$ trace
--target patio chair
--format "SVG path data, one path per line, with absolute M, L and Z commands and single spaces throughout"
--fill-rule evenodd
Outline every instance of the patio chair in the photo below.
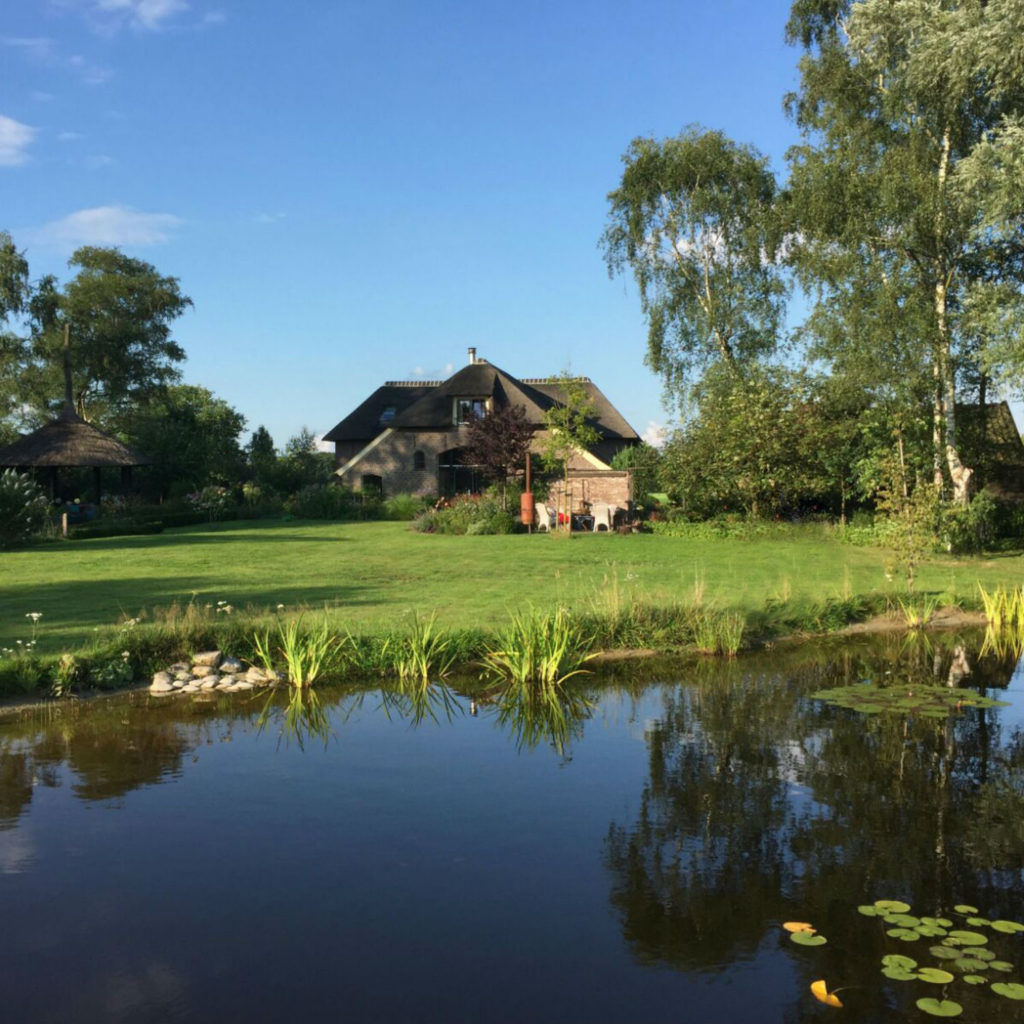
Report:
M 614 519 L 616 508 L 610 504 L 601 502 L 602 503 L 595 503 L 591 506 L 590 513 L 593 518 L 593 532 L 606 531 L 612 531 L 614 524 Z
M 541 502 L 535 503 L 536 527 L 538 531 L 544 530 L 549 532 L 553 523 L 555 514 L 554 509 Z

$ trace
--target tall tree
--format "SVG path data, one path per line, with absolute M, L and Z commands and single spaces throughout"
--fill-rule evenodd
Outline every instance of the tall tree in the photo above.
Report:
M 171 336 L 171 324 L 193 303 L 181 293 L 177 279 L 159 274 L 152 264 L 127 256 L 115 248 L 84 247 L 75 251 L 68 264 L 78 272 L 62 289 L 51 275 L 38 282 L 30 304 L 34 368 L 25 378 L 29 394 L 41 408 L 62 394 L 63 324 L 70 324 L 73 400 L 83 416 L 93 410 L 115 410 L 150 398 L 181 377 L 176 366 L 186 358 L 184 350 Z
M 776 234 L 773 207 L 777 185 L 764 157 L 752 148 L 734 143 L 722 134 L 692 126 L 677 137 L 660 141 L 637 137 L 623 158 L 626 167 L 619 187 L 609 194 L 610 216 L 602 241 L 610 275 L 630 269 L 639 289 L 642 308 L 648 324 L 647 364 L 664 379 L 668 396 L 683 399 L 689 387 L 707 366 L 720 362 L 731 367 L 775 350 L 787 286 L 775 258 Z
M 0 445 L 12 439 L 17 435 L 10 417 L 19 403 L 17 380 L 22 370 L 27 353 L 25 339 L 10 328 L 9 318 L 23 313 L 29 294 L 29 267 L 23 253 L 17 249 L 10 235 L 0 230 Z
M 1014 0 L 796 0 L 786 33 L 807 49 L 801 63 L 801 90 L 788 104 L 806 140 L 791 152 L 791 208 L 794 212 L 794 255 L 804 282 L 816 282 L 818 326 L 830 320 L 838 359 L 857 348 L 883 354 L 875 372 L 884 376 L 886 344 L 896 360 L 888 366 L 889 379 L 902 379 L 901 366 L 920 366 L 929 377 L 934 479 L 942 485 L 945 465 L 956 501 L 966 501 L 972 469 L 963 464 L 957 433 L 956 405 L 963 380 L 974 362 L 987 373 L 1022 372 L 1019 326 L 979 311 L 990 309 L 993 290 L 1019 298 L 1024 275 L 1024 78 L 1024 6 Z M 857 294 L 870 296 L 857 325 L 852 320 Z

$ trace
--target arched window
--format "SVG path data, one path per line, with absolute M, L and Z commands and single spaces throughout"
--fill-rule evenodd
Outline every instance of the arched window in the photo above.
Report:
M 421 450 L 416 450 L 413 455 L 413 470 L 425 470 L 425 453 Z
M 365 492 L 370 493 L 383 494 L 383 481 L 381 476 L 372 474 L 366 474 L 361 477 L 361 489 Z

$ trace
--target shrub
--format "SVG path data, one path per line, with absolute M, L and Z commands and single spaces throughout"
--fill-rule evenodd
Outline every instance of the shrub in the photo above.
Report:
M 997 535 L 998 508 L 995 500 L 987 491 L 980 491 L 967 506 L 955 505 L 945 508 L 941 528 L 941 535 L 948 551 L 956 553 L 978 553 L 991 547 Z
M 45 495 L 30 477 L 19 474 L 13 470 L 7 470 L 0 474 L 0 547 L 9 547 L 26 541 L 41 530 L 46 522 L 49 506 Z
M 426 509 L 426 503 L 424 499 L 410 494 L 397 494 L 386 500 L 383 507 L 384 516 L 387 520 L 396 521 L 413 521 Z
M 304 487 L 287 501 L 285 506 L 288 512 L 298 518 L 332 520 L 364 520 L 381 518 L 381 500 L 378 495 L 355 491 L 332 484 L 313 484 Z
M 518 516 L 502 508 L 498 498 L 487 495 L 457 496 L 446 505 L 423 513 L 414 520 L 413 528 L 419 532 L 465 535 L 511 534 L 520 530 Z

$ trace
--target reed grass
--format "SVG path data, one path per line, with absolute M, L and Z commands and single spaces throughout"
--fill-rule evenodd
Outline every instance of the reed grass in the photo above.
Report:
M 436 612 L 427 619 L 414 612 L 410 620 L 410 628 L 395 647 L 394 669 L 400 680 L 417 680 L 428 683 L 431 678 L 442 678 L 449 673 L 458 656 L 450 632 L 437 626 Z
M 500 633 L 496 644 L 488 647 L 483 658 L 485 669 L 493 675 L 519 683 L 535 682 L 557 687 L 570 678 L 584 671 L 583 664 L 594 656 L 591 652 L 595 637 L 563 607 L 552 612 L 541 612 L 534 609 L 514 614 L 510 625 Z
M 920 603 L 912 601 L 905 602 L 900 598 L 898 602 L 906 625 L 909 630 L 920 630 L 926 627 L 933 617 L 939 605 L 939 599 L 925 596 Z
M 277 646 L 272 645 L 270 630 L 253 634 L 252 642 L 256 658 L 267 671 L 275 671 L 275 651 L 283 657 L 288 682 L 295 687 L 309 687 L 336 664 L 341 640 L 333 634 L 326 619 L 311 630 L 303 630 L 301 617 L 280 622 L 277 627 Z

